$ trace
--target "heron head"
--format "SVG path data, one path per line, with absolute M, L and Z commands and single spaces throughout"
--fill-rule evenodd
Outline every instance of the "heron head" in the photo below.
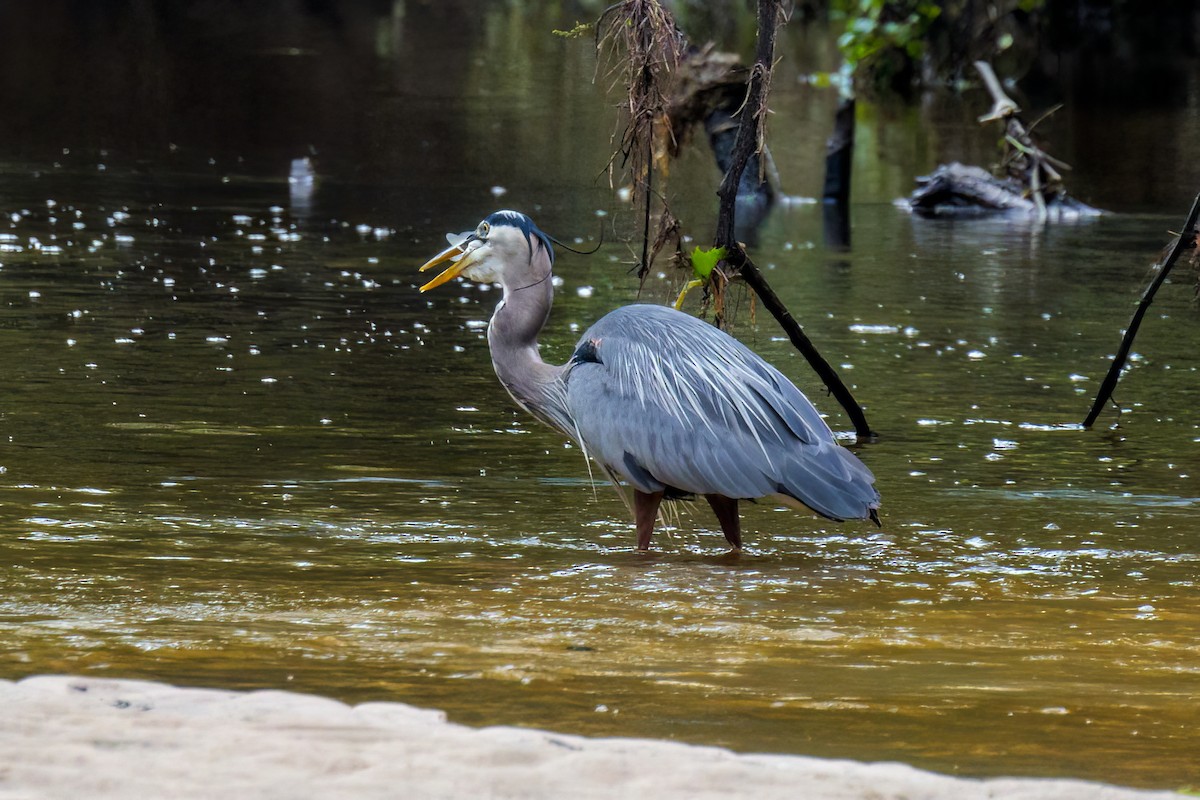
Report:
M 474 231 L 460 234 L 446 234 L 450 245 L 419 268 L 425 271 L 445 262 L 452 262 L 440 274 L 419 289 L 423 292 L 435 288 L 461 275 L 473 281 L 506 284 L 532 268 L 535 256 L 544 252 L 548 264 L 552 267 L 554 256 L 550 238 L 535 226 L 532 220 L 523 213 L 505 210 L 493 213 L 479 223 Z

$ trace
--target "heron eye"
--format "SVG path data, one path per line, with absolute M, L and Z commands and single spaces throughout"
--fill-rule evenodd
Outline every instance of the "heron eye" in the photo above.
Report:
M 486 239 L 490 231 L 490 225 L 485 221 L 480 223 L 476 231 L 476 237 L 480 239 Z

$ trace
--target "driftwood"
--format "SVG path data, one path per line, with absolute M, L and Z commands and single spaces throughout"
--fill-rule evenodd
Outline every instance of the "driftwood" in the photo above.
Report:
M 856 104 L 854 98 L 842 98 L 836 111 L 834 129 L 826 143 L 826 164 L 822 196 L 823 202 L 830 203 L 847 204 L 849 200 L 855 133 L 855 114 Z
M 929 175 L 917 179 L 918 187 L 903 205 L 920 216 L 956 218 L 1000 214 L 1024 217 L 1040 223 L 1051 221 L 1066 221 L 1097 216 L 1104 213 L 1068 196 L 1062 180 L 1062 172 L 1071 169 L 1068 165 L 1050 155 L 1033 140 L 1032 131 L 1038 122 L 1028 125 L 1020 117 L 1020 108 L 1005 92 L 990 66 L 985 62 L 974 63 L 993 99 L 992 109 L 978 119 L 981 124 L 1003 122 L 1005 154 L 999 165 L 1004 177 L 996 177 L 981 168 L 954 163 L 941 166 Z
M 1044 221 L 1067 221 L 1100 215 L 1104 213 L 1076 200 L 1060 189 L 1048 201 L 1043 198 L 1041 205 L 1014 178 L 998 178 L 980 167 L 964 165 L 957 162 L 940 166 L 931 174 L 917 178 L 918 187 L 905 203 L 907 209 L 920 216 L 960 218 L 1006 214 Z
M 1089 413 L 1083 423 L 1084 428 L 1091 427 L 1112 395 L 1130 353 L 1134 339 L 1142 321 L 1151 304 L 1158 289 L 1165 281 L 1171 269 L 1183 251 L 1196 248 L 1197 219 L 1200 214 L 1200 194 L 1198 194 L 1186 219 L 1181 233 L 1144 293 L 1132 317 L 1123 337 L 1116 355 L 1102 383 Z

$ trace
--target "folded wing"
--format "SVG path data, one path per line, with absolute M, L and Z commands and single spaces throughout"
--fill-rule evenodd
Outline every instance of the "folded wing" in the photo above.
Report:
M 832 519 L 865 518 L 880 503 L 871 472 L 848 450 L 840 446 L 809 400 L 786 377 L 731 336 L 689 315 L 657 305 L 632 305 L 606 315 L 584 334 L 567 369 L 567 404 L 581 442 L 592 458 L 643 492 L 667 491 L 668 495 L 716 493 L 733 498 L 754 498 L 777 495 L 797 501 Z

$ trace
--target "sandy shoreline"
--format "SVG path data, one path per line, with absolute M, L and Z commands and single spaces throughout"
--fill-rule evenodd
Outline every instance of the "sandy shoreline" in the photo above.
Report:
M 617 797 L 694 798 L 872 798 L 878 800 L 928 798 L 1087 798 L 1091 800 L 1181 797 L 1175 793 L 1142 791 L 1072 780 L 1006 779 L 976 780 L 948 777 L 897 764 L 875 764 L 778 755 L 740 755 L 723 749 L 641 739 L 594 739 L 515 728 L 474 729 L 444 721 L 444 714 L 396 703 L 365 703 L 353 707 L 327 698 L 280 691 L 239 692 L 175 687 L 152 682 L 40 675 L 19 681 L 0 681 L 0 706 L 5 710 L 0 732 L 0 799 L 85 798 L 600 798 Z

